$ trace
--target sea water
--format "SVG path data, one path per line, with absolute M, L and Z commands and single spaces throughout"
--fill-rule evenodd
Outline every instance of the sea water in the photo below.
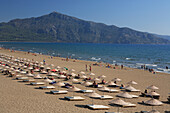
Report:
M 167 66 L 170 68 L 170 45 L 148 45 L 132 44 L 134 45 L 126 44 L 104 44 L 78 43 L 42 43 L 22 42 L 0 42 L 0 46 L 6 48 L 12 49 L 14 50 L 27 51 L 35 53 L 39 53 L 53 56 L 68 57 L 69 57 L 81 60 L 86 60 L 99 62 L 100 61 L 107 63 L 120 65 L 122 64 L 128 67 L 135 68 L 140 68 L 142 64 L 143 65 L 145 64 L 148 68 L 152 68 L 159 72 L 170 73 L 170 69 L 166 69 L 165 67 Z

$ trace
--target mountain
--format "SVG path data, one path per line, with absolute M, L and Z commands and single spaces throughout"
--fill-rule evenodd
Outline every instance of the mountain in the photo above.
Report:
M 156 36 L 161 38 L 170 40 L 170 36 L 168 35 L 161 35 L 153 34 Z
M 116 26 L 112 25 L 109 26 L 102 23 L 97 23 L 89 21 L 85 21 L 74 17 L 69 16 L 56 12 L 49 13 L 51 14 L 40 16 L 42 17 L 35 17 L 23 19 L 15 19 L 10 21 L 6 23 L 0 23 L 0 41 L 28 41 L 35 42 L 33 41 L 44 42 L 61 42 L 82 43 L 105 43 L 126 44 L 170 44 L 170 41 L 165 39 L 159 38 L 159 36 L 156 36 L 152 34 L 143 32 L 136 31 L 129 28 L 120 28 Z

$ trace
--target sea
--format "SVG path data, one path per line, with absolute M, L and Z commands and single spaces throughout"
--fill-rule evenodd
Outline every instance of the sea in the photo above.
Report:
M 122 65 L 128 67 L 141 69 L 141 65 L 144 65 L 148 67 L 146 68 L 154 69 L 154 71 L 164 73 L 169 73 L 170 75 L 170 45 L 155 45 L 135 44 L 102 44 L 82 43 L 50 43 L 30 42 L 0 42 L 0 47 L 2 47 L 14 50 L 25 51 L 35 53 L 48 55 L 53 56 L 57 56 L 67 58 L 65 57 L 70 57 L 74 59 L 92 61 L 109 63 L 115 65 L 115 64 Z M 167 65 L 168 69 L 165 69 Z

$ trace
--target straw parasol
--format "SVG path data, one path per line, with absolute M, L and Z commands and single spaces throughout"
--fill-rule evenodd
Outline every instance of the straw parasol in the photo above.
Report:
M 49 79 L 45 79 L 44 82 L 47 83 L 46 85 L 49 83 L 53 82 L 53 81 Z
M 111 101 L 109 101 L 109 103 L 119 105 L 126 105 L 127 103 L 121 99 L 119 98 L 116 99 Z
M 153 98 L 149 100 L 144 102 L 146 104 L 154 106 L 158 106 L 164 104 L 162 102 L 156 99 Z
M 102 75 L 97 78 L 102 78 L 102 79 L 107 77 L 104 75 Z
M 147 89 L 155 90 L 159 89 L 159 88 L 153 85 L 149 86 L 148 85 Z
M 73 96 L 74 96 L 74 92 L 82 90 L 74 86 L 73 87 L 68 89 L 68 91 L 73 92 Z
M 115 82 L 110 81 L 106 83 L 106 85 L 111 86 L 116 86 L 118 84 L 113 83 Z
M 79 81 L 78 80 L 73 78 L 74 79 L 72 79 L 67 80 L 73 83 L 71 84 L 75 83 L 78 83 Z
M 58 91 L 59 89 L 59 87 L 64 86 L 66 85 L 62 82 L 58 82 L 53 85 L 58 86 Z
M 116 81 L 120 82 L 122 80 L 119 78 L 115 78 L 113 79 L 112 80 L 112 81 Z
M 89 73 L 90 76 L 94 76 L 96 74 L 92 73 Z
M 128 99 L 133 98 L 132 95 L 128 94 L 130 93 L 124 92 L 117 95 L 117 96 L 125 98 L 130 98 Z
M 32 67 L 28 67 L 29 70 L 32 70 L 34 68 Z
M 131 81 L 126 84 L 134 85 L 138 84 L 138 83 L 134 81 Z
M 84 75 L 85 73 L 86 72 L 80 71 L 79 73 Z
M 157 96 L 161 95 L 155 92 L 151 91 L 152 92 L 147 93 L 147 95 L 156 96 Z
M 101 80 L 98 78 L 93 78 L 93 79 L 89 81 L 92 81 L 99 82 Z
M 85 96 L 87 96 L 91 98 L 92 98 L 92 106 L 93 104 L 93 98 L 100 98 L 102 96 L 97 93 L 93 92 L 93 93 L 86 94 Z
M 81 85 L 86 86 L 88 86 L 94 84 L 88 81 L 83 82 Z

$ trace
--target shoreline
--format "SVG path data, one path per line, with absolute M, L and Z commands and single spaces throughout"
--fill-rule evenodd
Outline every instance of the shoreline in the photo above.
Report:
M 108 67 L 105 65 L 109 65 L 113 68 L 111 69 L 116 68 L 114 69 L 118 68 L 116 67 L 121 68 L 121 65 L 117 65 L 117 66 L 112 64 L 101 61 L 99 63 L 98 61 L 84 60 L 76 59 L 68 58 L 70 60 L 80 61 L 81 63 L 81 61 L 85 62 L 89 62 L 90 63 L 91 61 L 91 64 L 96 64 L 96 63 L 100 65 L 104 65 L 102 66 L 106 68 Z M 165 72 L 161 71 L 163 72 L 159 71 L 161 72 L 157 71 L 159 72 L 154 71 L 152 72 L 151 70 L 151 73 L 148 69 L 136 68 L 125 66 L 123 64 L 123 67 L 130 69 L 136 69 L 150 72 L 150 73 L 159 74 L 166 74 L 170 75 L 170 73 Z M 67 59 L 66 57 L 52 56 L 48 54 L 37 53 L 35 52 L 36 53 L 29 52 L 30 54 L 45 55 L 49 57 L 58 58 L 65 60 Z M 16 51 L 21 52 L 25 52 L 26 55 L 28 53 L 28 51 L 16 50 L 12 50 L 8 48 L 5 48 L 1 47 L 0 50 L 1 48 L 5 50 Z

